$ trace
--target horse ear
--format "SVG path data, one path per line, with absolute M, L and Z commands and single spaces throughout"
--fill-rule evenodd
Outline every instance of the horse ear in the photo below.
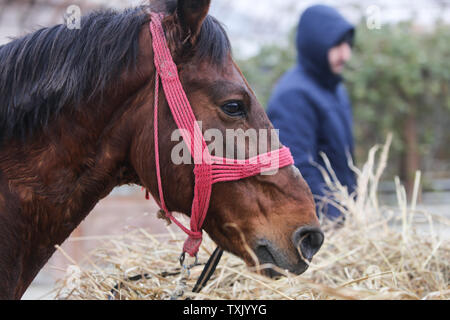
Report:
M 188 37 L 190 37 L 190 41 L 194 42 L 199 32 L 205 18 L 207 17 L 210 5 L 210 0 L 178 0 L 177 5 L 177 14 L 180 22 Z

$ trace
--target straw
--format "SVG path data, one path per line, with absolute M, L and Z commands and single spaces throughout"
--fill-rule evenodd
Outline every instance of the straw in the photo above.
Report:
M 285 299 L 313 300 L 320 299 L 450 299 L 450 242 L 434 232 L 434 224 L 438 223 L 450 227 L 448 219 L 435 219 L 434 213 L 416 210 L 421 173 L 416 174 L 412 203 L 408 204 L 401 181 L 396 180 L 397 195 L 399 202 L 396 206 L 385 206 L 380 203 L 377 190 L 382 173 L 386 166 L 391 136 L 384 146 L 376 146 L 369 152 L 368 161 L 361 169 L 355 170 L 358 182 L 356 194 L 349 195 L 345 187 L 334 182 L 332 168 L 322 168 L 329 184 L 331 203 L 335 204 L 346 213 L 346 223 L 340 227 L 330 221 L 322 221 L 322 227 L 325 233 L 325 242 L 305 273 L 301 275 L 290 274 L 278 279 L 270 279 L 247 267 L 240 258 L 226 252 L 208 284 L 198 295 L 190 292 L 203 266 L 195 266 L 186 282 L 185 293 L 180 299 Z M 180 283 L 180 269 L 178 259 L 185 235 L 168 229 L 167 234 L 153 235 L 141 228 L 119 237 L 103 237 L 103 244 L 89 254 L 89 258 L 70 267 L 66 276 L 59 280 L 55 289 L 57 299 L 170 299 Z M 206 235 L 199 253 L 199 261 L 204 264 L 216 245 Z M 141 279 L 133 281 L 128 278 L 141 274 Z M 377 157 L 379 149 L 382 153 Z

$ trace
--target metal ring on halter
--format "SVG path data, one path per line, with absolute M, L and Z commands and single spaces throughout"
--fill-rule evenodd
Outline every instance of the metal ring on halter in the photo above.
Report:
M 184 264 L 185 256 L 186 252 L 184 251 L 183 251 L 179 258 L 180 264 L 182 267 L 188 269 L 188 270 L 197 265 L 198 265 L 198 258 L 196 253 L 195 255 L 195 259 L 194 263 L 190 265 L 186 265 Z

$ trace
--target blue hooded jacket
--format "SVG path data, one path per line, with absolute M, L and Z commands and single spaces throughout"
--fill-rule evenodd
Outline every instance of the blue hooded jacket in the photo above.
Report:
M 355 175 L 348 165 L 348 155 L 353 155 L 354 144 L 352 129 L 352 116 L 351 105 L 346 91 L 342 83 L 342 78 L 332 72 L 328 60 L 328 50 L 336 45 L 347 35 L 353 36 L 354 27 L 348 22 L 333 8 L 322 5 L 317 5 L 309 8 L 303 13 L 298 26 L 297 39 L 298 61 L 297 65 L 283 75 L 276 85 L 268 104 L 268 115 L 275 128 L 279 129 L 280 139 L 282 143 L 290 148 L 296 165 L 307 182 L 316 200 L 317 204 L 321 203 L 321 198 L 326 195 L 325 183 L 322 174 L 313 163 L 326 167 L 319 152 L 325 153 L 330 161 L 331 166 L 341 184 L 347 186 L 349 193 L 353 192 L 356 184 Z M 323 210 L 327 217 L 334 219 L 341 215 L 340 211 L 332 205 L 324 205 Z M 317 205 L 318 214 L 321 206 Z

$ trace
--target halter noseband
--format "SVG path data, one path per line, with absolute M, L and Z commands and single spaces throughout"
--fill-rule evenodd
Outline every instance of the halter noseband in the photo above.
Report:
M 202 225 L 206 216 L 209 206 L 212 184 L 219 182 L 238 180 L 290 165 L 294 163 L 289 149 L 285 147 L 274 151 L 268 152 L 246 160 L 230 159 L 211 155 L 209 151 L 179 78 L 177 67 L 174 62 L 167 44 L 161 21 L 162 15 L 155 13 L 151 13 L 150 29 L 152 36 L 152 42 L 154 53 L 154 63 L 156 68 L 154 104 L 154 130 L 156 170 L 159 194 L 159 201 L 157 201 L 167 217 L 180 227 L 188 236 L 182 250 L 192 256 L 197 255 L 202 239 Z M 162 85 L 170 110 L 194 161 L 194 171 L 195 177 L 194 196 L 191 210 L 190 229 L 188 229 L 177 220 L 168 209 L 165 203 L 163 193 L 160 169 L 158 138 L 158 101 L 160 80 Z M 273 167 L 273 160 L 276 160 L 277 166 Z

